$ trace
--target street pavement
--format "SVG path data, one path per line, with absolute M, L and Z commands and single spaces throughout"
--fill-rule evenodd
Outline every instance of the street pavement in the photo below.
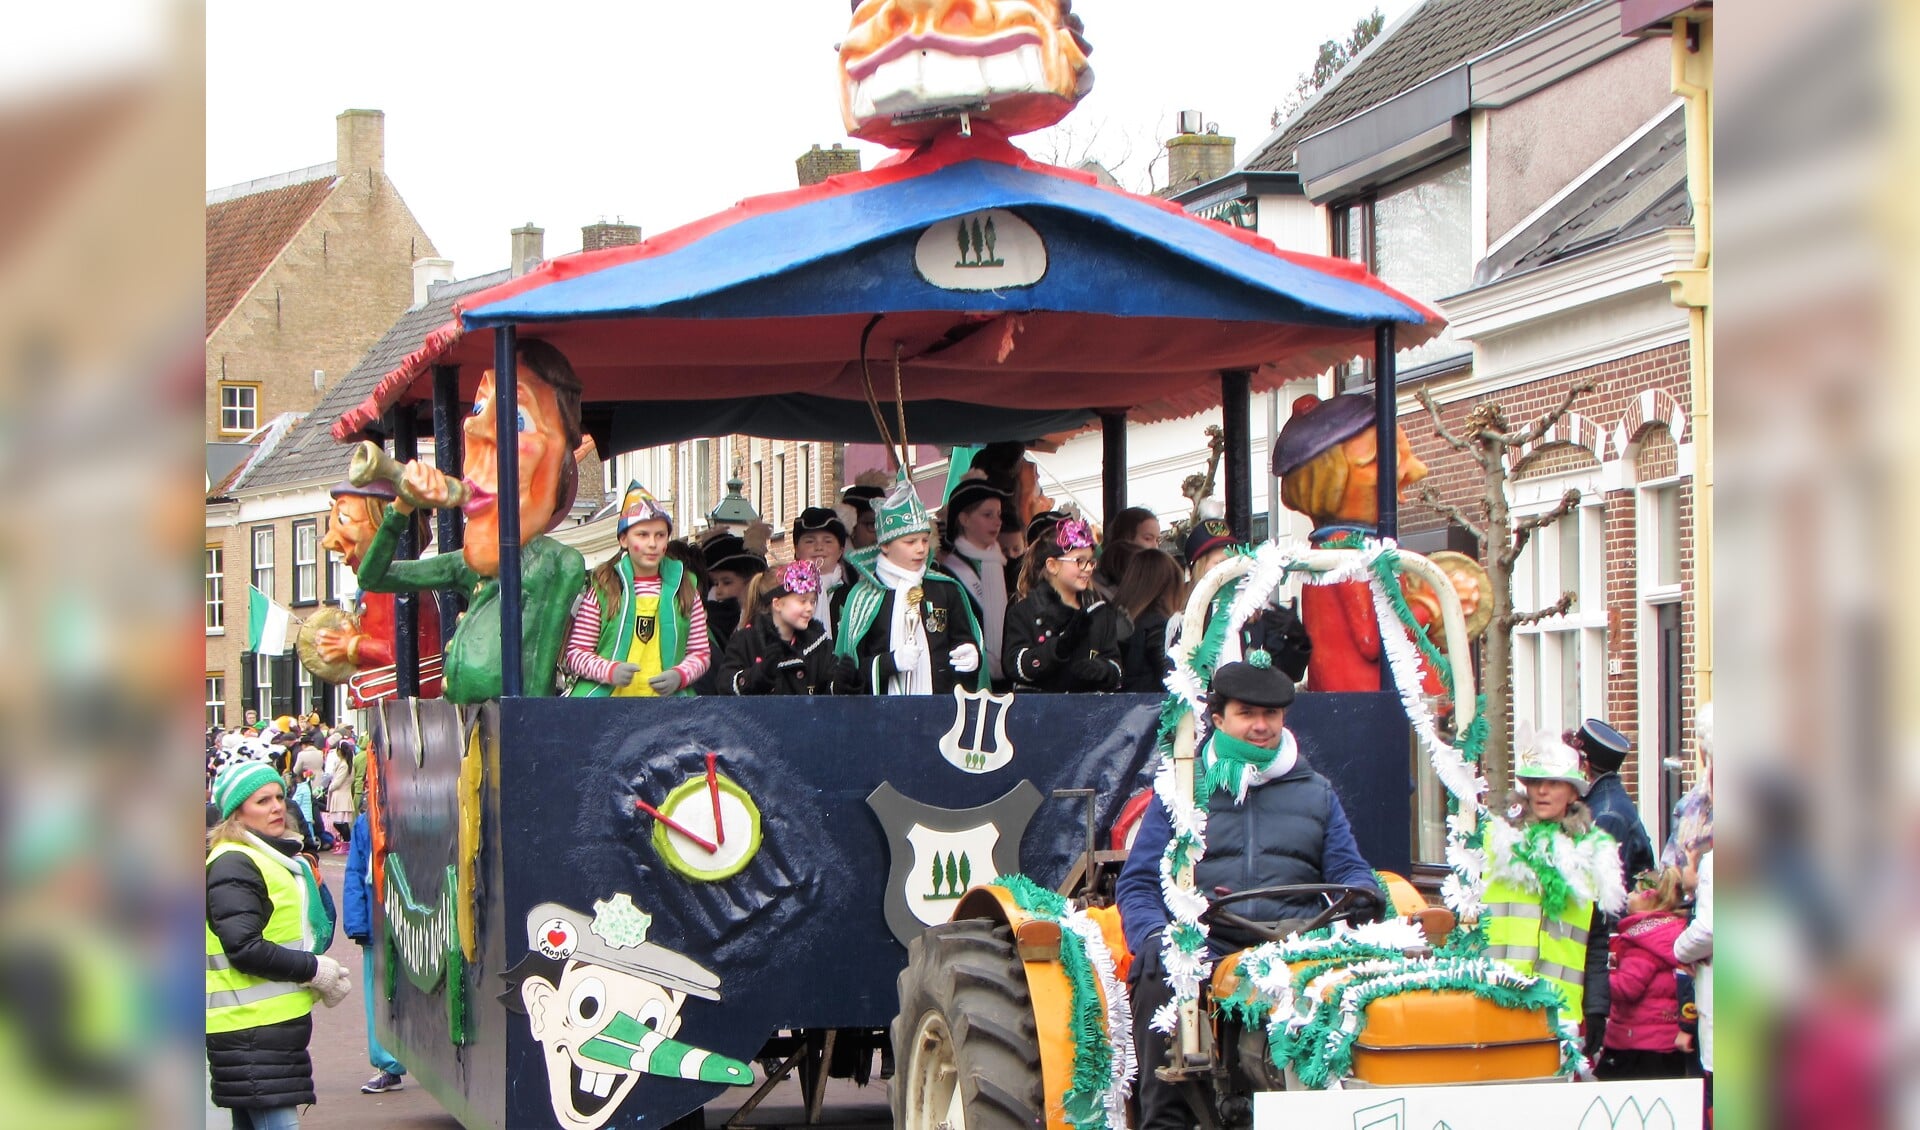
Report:
M 315 1007 L 311 1050 L 318 1103 L 301 1111 L 301 1130 L 459 1130 L 459 1125 L 411 1076 L 402 1090 L 376 1095 L 361 1094 L 359 1087 L 375 1073 L 367 1058 L 360 951 L 339 929 L 328 954 L 351 970 L 353 983 L 350 995 L 335 1008 Z M 820 1128 L 830 1129 L 889 1125 L 888 1083 L 877 1081 L 862 1089 L 845 1080 L 832 1080 L 828 1086 Z M 790 1076 L 749 1116 L 747 1124 L 754 1127 L 801 1127 L 806 1123 L 798 1080 Z M 341 901 L 345 856 L 322 855 L 321 872 L 337 903 Z M 728 1099 L 706 1109 L 706 1126 L 721 1127 L 751 1091 L 742 1087 L 739 1100 Z M 210 1099 L 206 1105 L 207 1130 L 224 1130 L 231 1125 L 230 1113 L 212 1106 Z M 765 1078 L 756 1065 L 756 1079 Z

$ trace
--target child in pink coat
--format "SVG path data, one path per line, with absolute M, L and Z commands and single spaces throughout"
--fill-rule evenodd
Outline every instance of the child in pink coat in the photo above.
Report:
M 1603 1080 L 1683 1077 L 1686 1059 L 1681 1034 L 1674 942 L 1687 924 L 1678 910 L 1682 889 L 1680 869 L 1670 867 L 1644 875 L 1628 902 L 1628 914 L 1620 922 L 1610 945 L 1610 982 L 1611 1006 L 1605 1031 L 1603 1052 L 1594 1072 Z

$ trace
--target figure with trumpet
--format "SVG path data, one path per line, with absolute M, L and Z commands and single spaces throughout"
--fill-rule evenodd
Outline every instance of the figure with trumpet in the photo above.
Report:
M 445 642 L 444 657 L 445 696 L 463 705 L 498 698 L 501 692 L 501 632 L 494 370 L 483 374 L 464 431 L 462 478 L 453 480 L 419 459 L 400 467 L 370 444 L 355 455 L 355 479 L 376 474 L 393 483 L 398 496 L 359 564 L 358 579 L 363 592 L 452 590 L 469 594 L 468 609 Z M 517 371 L 519 496 L 509 503 L 518 507 L 521 536 L 523 694 L 539 697 L 555 695 L 556 674 L 572 608 L 587 578 L 582 554 L 545 535 L 568 515 L 578 484 L 574 450 L 580 445 L 580 382 L 564 355 L 548 343 L 525 339 L 519 343 Z M 415 509 L 460 507 L 467 519 L 461 553 L 445 553 L 423 560 L 394 560 L 397 543 Z
M 395 596 L 389 593 L 361 593 L 353 613 L 337 608 L 322 609 L 302 624 L 296 646 L 302 665 L 328 683 L 347 682 L 352 706 L 361 709 L 395 693 Z M 349 480 L 332 487 L 332 510 L 322 548 L 338 555 L 356 571 L 398 495 L 392 483 L 376 478 L 361 485 Z M 441 690 L 440 624 L 436 601 L 418 600 L 417 635 L 421 667 L 420 697 L 439 697 Z M 427 523 L 415 515 L 416 544 L 425 546 Z

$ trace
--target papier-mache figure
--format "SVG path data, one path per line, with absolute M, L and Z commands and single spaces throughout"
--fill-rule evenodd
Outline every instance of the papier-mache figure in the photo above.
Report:
M 390 593 L 362 592 L 353 613 L 341 615 L 334 626 L 317 626 L 311 633 L 312 652 L 325 670 L 307 662 L 308 669 L 330 682 L 342 681 L 335 676 L 347 672 L 350 702 L 358 710 L 395 693 L 395 596 Z M 377 480 L 361 485 L 345 481 L 331 488 L 332 505 L 327 534 L 320 540 L 322 549 L 339 554 L 349 567 L 356 570 L 397 497 L 393 484 Z M 416 636 L 421 667 L 420 698 L 440 697 L 440 615 L 436 600 L 424 598 L 417 601 Z M 426 544 L 427 523 L 416 516 L 416 545 Z M 308 658 L 303 644 L 302 662 Z
M 462 479 L 453 481 L 428 463 L 416 459 L 406 465 L 392 509 L 374 537 L 358 570 L 359 585 L 366 592 L 451 590 L 470 594 L 468 609 L 445 643 L 445 697 L 456 703 L 477 703 L 501 696 L 501 628 L 494 370 L 482 376 L 464 430 Z M 538 697 L 554 695 L 559 659 L 574 602 L 587 578 L 580 552 L 544 535 L 566 518 L 578 483 L 573 451 L 580 445 L 580 382 L 563 353 L 545 342 L 523 339 L 518 346 L 517 380 L 519 497 L 510 503 L 518 507 L 521 550 L 523 695 Z M 394 560 L 397 541 L 415 509 L 458 506 L 467 517 L 461 553 L 444 553 L 422 560 Z
M 712 658 L 705 610 L 696 581 L 667 550 L 672 531 L 671 517 L 637 480 L 626 488 L 616 529 L 619 551 L 595 569 L 576 609 L 563 663 L 576 680 L 567 693 L 573 697 L 661 697 L 692 694 L 692 684 L 705 673 Z
M 955 580 L 929 567 L 933 522 L 904 473 L 890 493 L 876 505 L 878 550 L 859 552 L 851 560 L 863 571 L 844 605 L 835 636 L 835 653 L 852 692 L 889 695 L 948 694 L 958 682 L 979 690 L 986 685 L 980 648 L 981 635 L 968 597 Z
M 1087 59 L 1092 50 L 1069 0 L 990 0 L 960 4 L 945 0 L 854 0 L 851 26 L 840 45 L 842 114 L 850 135 L 895 148 L 910 148 L 947 128 L 964 112 L 974 121 L 990 121 L 1004 135 L 1024 133 L 1056 124 L 1091 90 L 1094 76 Z
M 1298 398 L 1274 448 L 1273 471 L 1281 480 L 1282 501 L 1288 508 L 1307 515 L 1317 525 L 1310 538 L 1315 546 L 1354 544 L 1378 534 L 1378 455 L 1372 398 L 1357 394 L 1343 394 L 1323 401 L 1310 395 Z M 1301 596 L 1302 618 L 1313 646 L 1307 682 L 1317 691 L 1376 691 L 1380 689 L 1381 640 L 1370 585 L 1362 580 L 1330 585 L 1306 585 Z M 1404 430 L 1396 427 L 1399 491 L 1427 476 L 1426 466 L 1414 456 Z
M 720 978 L 689 957 L 648 940 L 652 919 L 625 892 L 595 902 L 592 917 L 556 902 L 539 903 L 527 913 L 527 955 L 506 972 L 502 1000 L 511 1011 L 524 1014 L 545 1063 L 551 1110 L 566 1130 L 595 1130 L 611 1121 L 643 1075 L 742 1086 L 752 1084 L 752 1071 L 745 1063 L 676 1039 L 688 997 L 720 1001 Z

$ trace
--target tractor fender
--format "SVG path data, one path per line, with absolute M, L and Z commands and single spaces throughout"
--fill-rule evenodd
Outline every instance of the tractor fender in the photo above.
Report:
M 1062 928 L 1056 923 L 1031 915 L 1020 908 L 1006 889 L 991 885 L 975 886 L 964 895 L 956 907 L 952 919 L 989 919 L 1010 927 L 1027 981 L 1033 1011 L 1049 1130 L 1071 1130 L 1064 1116 L 1063 1098 L 1071 1082 L 1074 1046 L 1071 1031 L 1071 985 L 1058 959 Z

